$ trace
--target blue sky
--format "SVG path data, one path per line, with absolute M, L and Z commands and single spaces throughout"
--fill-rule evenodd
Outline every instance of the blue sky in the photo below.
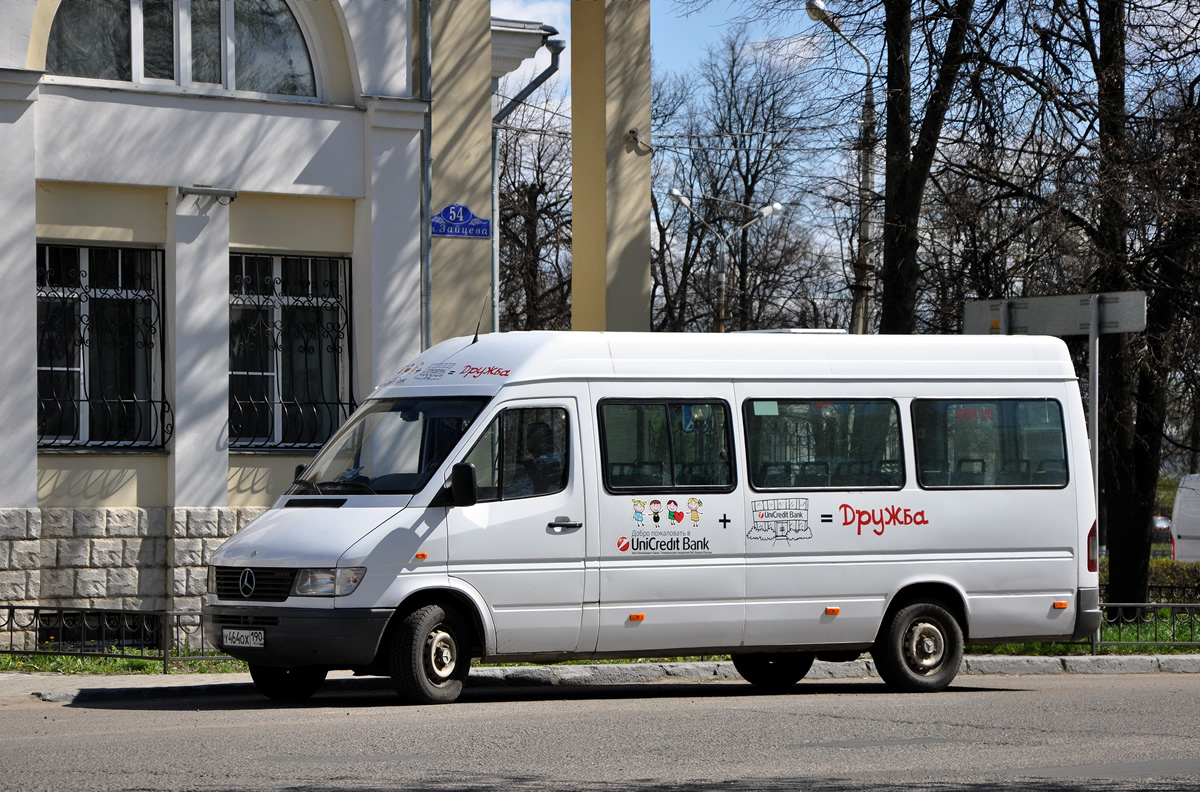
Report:
M 672 71 L 685 71 L 699 64 L 704 54 L 705 46 L 718 42 L 729 20 L 738 14 L 740 4 L 726 0 L 714 0 L 702 11 L 685 17 L 673 0 L 651 0 L 651 45 L 657 68 L 666 68 Z M 492 0 L 492 16 L 540 22 L 554 26 L 560 31 L 560 36 L 569 42 L 570 22 L 570 0 Z M 520 73 L 531 77 L 549 63 L 549 56 L 542 50 L 535 62 L 527 62 Z M 561 65 L 563 70 L 569 73 L 569 46 Z

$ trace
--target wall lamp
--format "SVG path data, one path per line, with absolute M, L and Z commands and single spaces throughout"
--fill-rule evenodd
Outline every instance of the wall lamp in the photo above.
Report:
M 227 205 L 235 200 L 238 195 L 238 190 L 221 188 L 216 188 L 205 185 L 194 185 L 190 186 L 180 186 L 178 190 L 180 197 L 185 197 L 191 195 L 198 196 L 213 197 L 219 200 L 223 198 L 228 200 Z

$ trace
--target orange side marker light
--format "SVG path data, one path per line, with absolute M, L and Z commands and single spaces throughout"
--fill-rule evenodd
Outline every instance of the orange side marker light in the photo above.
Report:
M 1053 604 L 1053 608 L 1059 610 L 1068 609 L 1068 601 L 1055 601 Z
M 629 620 L 635 622 L 640 622 L 645 620 L 645 613 L 635 613 L 629 615 Z
M 428 554 L 424 552 L 420 552 L 415 555 L 415 560 L 425 560 L 428 558 Z
M 828 607 L 824 610 L 826 615 L 835 616 L 840 614 L 840 607 Z

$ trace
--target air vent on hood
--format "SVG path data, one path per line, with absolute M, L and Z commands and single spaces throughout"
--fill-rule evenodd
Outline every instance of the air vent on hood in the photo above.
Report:
M 346 503 L 346 498 L 293 498 L 284 503 L 285 507 L 314 508 L 338 508 Z

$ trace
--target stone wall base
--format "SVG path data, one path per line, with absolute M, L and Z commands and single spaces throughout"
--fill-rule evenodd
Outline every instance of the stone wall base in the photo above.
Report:
M 0 605 L 190 611 L 198 611 L 207 587 L 207 565 L 214 549 L 264 511 L 260 508 L 86 508 L 18 509 L 0 509 Z

